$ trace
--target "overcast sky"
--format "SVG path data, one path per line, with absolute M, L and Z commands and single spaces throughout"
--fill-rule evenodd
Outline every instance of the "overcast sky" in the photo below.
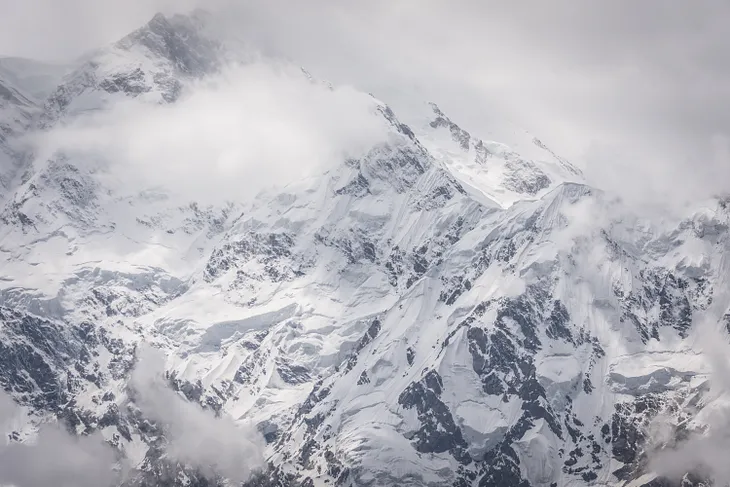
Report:
M 476 133 L 508 118 L 538 136 L 570 159 L 590 169 L 594 177 L 622 186 L 648 174 L 659 192 L 680 183 L 695 191 L 728 191 L 730 161 L 726 158 L 730 118 L 730 40 L 726 30 L 730 22 L 730 2 L 717 0 L 694 2 L 667 0 L 628 1 L 556 0 L 549 2 L 399 0 L 358 2 L 272 0 L 206 0 L 205 6 L 226 4 L 228 22 L 264 52 L 288 56 L 318 76 L 340 83 L 352 83 L 396 106 L 424 98 L 438 103 L 451 117 Z M 67 59 L 118 38 L 141 24 L 157 11 L 186 10 L 196 5 L 194 0 L 0 0 L 0 53 L 48 59 Z

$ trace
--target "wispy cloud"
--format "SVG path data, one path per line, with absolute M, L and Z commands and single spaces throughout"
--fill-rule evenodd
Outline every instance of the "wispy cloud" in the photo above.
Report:
M 689 437 L 679 442 L 675 440 L 675 429 L 671 424 L 671 418 L 659 417 L 654 422 L 652 441 L 657 444 L 670 444 L 669 448 L 653 453 L 649 467 L 660 475 L 673 479 L 681 479 L 688 471 L 708 476 L 718 484 L 724 486 L 730 484 L 730 465 L 727 460 L 727 453 L 730 449 L 730 392 L 728 381 L 730 369 L 727 359 L 730 349 L 723 336 L 710 334 L 705 341 L 703 351 L 712 366 L 711 377 L 711 393 L 703 399 L 704 408 L 692 422 Z
M 310 81 L 298 68 L 287 64 L 261 62 L 240 66 L 231 66 L 222 73 L 189 86 L 184 96 L 173 105 L 154 105 L 135 100 L 122 101 L 105 110 L 81 117 L 67 124 L 30 137 L 41 159 L 59 152 L 71 156 L 77 166 L 101 167 L 110 180 L 117 179 L 126 180 L 129 187 L 141 189 L 157 185 L 189 199 L 210 201 L 245 198 L 271 184 L 282 185 L 325 170 L 351 156 L 356 158 L 386 137 L 384 120 L 376 115 L 372 97 L 347 87 L 330 89 L 323 84 Z
M 212 412 L 185 400 L 172 390 L 163 375 L 165 368 L 164 355 L 150 346 L 143 344 L 138 347 L 138 362 L 131 376 L 130 385 L 134 391 L 135 402 L 144 416 L 162 425 L 166 439 L 166 453 L 172 458 L 180 462 L 194 467 L 209 478 L 213 478 L 217 475 L 239 482 L 247 480 L 253 471 L 264 467 L 263 438 L 254 428 L 236 422 L 226 415 L 218 417 Z
M 617 192 L 627 199 L 647 201 L 650 197 L 664 205 L 675 206 L 730 190 L 727 158 L 718 155 L 716 144 L 730 135 L 730 116 L 725 108 L 730 100 L 729 42 L 725 31 L 730 15 L 728 2 L 713 0 L 687 8 L 682 2 L 590 2 L 579 5 L 569 0 L 560 0 L 543 7 L 465 0 L 446 5 L 436 2 L 375 0 L 361 3 L 314 0 L 305 4 L 291 0 L 193 0 L 111 1 L 72 0 L 60 6 L 51 0 L 0 0 L 0 51 L 33 56 L 55 52 L 66 56 L 111 42 L 141 24 L 156 11 L 185 11 L 198 5 L 218 12 L 220 34 L 233 33 L 263 53 L 288 57 L 318 75 L 374 93 L 400 111 L 415 101 L 435 100 L 451 117 L 483 137 L 507 118 L 537 135 L 555 150 L 587 169 L 592 182 Z
M 716 193 L 730 191 L 730 165 L 717 146 L 730 134 L 730 117 L 724 107 L 730 99 L 729 42 L 724 32 L 730 12 L 728 3 L 714 0 L 688 8 L 680 2 L 589 2 L 578 5 L 569 0 L 561 0 L 542 6 L 470 1 L 445 4 L 407 0 L 400 2 L 377 1 L 360 4 L 316 1 L 304 5 L 286 0 L 264 2 L 241 0 L 228 2 L 228 8 L 240 12 L 227 17 L 251 43 L 271 53 L 286 55 L 335 81 L 352 82 L 384 98 L 398 111 L 414 99 L 436 101 L 457 122 L 486 139 L 490 130 L 508 120 L 536 134 L 558 152 L 587 169 L 592 183 L 618 193 L 625 199 L 675 207 Z
M 63 487 L 103 487 L 117 484 L 120 480 L 120 474 L 114 469 L 118 464 L 116 452 L 97 434 L 78 437 L 70 434 L 56 423 L 48 423 L 40 426 L 34 438 L 26 442 L 12 442 L 0 446 L 0 484 L 21 487 L 46 487 L 51 484 Z M 3 393 L 0 396 L 0 425 L 7 427 L 22 412 L 7 394 Z
M 672 479 L 678 479 L 688 472 L 695 472 L 710 477 L 720 486 L 730 485 L 730 464 L 727 460 L 727 453 L 730 449 L 730 360 L 730 344 L 721 320 L 730 302 L 730 291 L 720 286 L 713 297 L 713 304 L 700 317 L 695 324 L 698 348 L 702 353 L 709 367 L 709 392 L 705 394 L 700 403 L 701 410 L 687 424 L 689 435 L 680 441 L 676 441 L 676 433 L 670 418 L 661 416 L 654 421 L 654 428 L 650 437 L 651 442 L 658 446 L 669 446 L 651 454 L 650 468 L 659 474 Z M 722 270 L 728 272 L 729 261 Z
M 263 438 L 253 426 L 237 422 L 225 415 L 218 417 L 211 411 L 202 409 L 199 405 L 188 402 L 172 390 L 164 377 L 165 365 L 164 354 L 142 343 L 138 349 L 138 361 L 129 380 L 135 403 L 145 417 L 160 425 L 165 436 L 165 452 L 171 460 L 188 465 L 211 479 L 222 477 L 239 483 L 248 479 L 253 472 L 264 467 Z M 0 485 L 12 485 L 16 487 L 46 487 L 53 484 L 62 487 L 101 487 L 118 485 L 125 480 L 132 466 L 97 433 L 80 436 L 73 435 L 56 423 L 42 423 L 32 437 L 22 442 L 13 441 L 0 445 Z M 22 409 L 5 393 L 0 393 L 0 430 L 4 433 L 16 425 L 26 423 L 28 419 Z

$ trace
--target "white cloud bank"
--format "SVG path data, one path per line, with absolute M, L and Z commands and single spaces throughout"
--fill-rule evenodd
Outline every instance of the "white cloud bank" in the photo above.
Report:
M 263 437 L 253 426 L 236 422 L 227 416 L 216 417 L 214 413 L 184 399 L 170 388 L 164 377 L 165 359 L 159 351 L 143 344 L 138 347 L 138 361 L 128 382 L 134 392 L 134 401 L 144 416 L 160 425 L 166 438 L 165 451 L 169 458 L 197 469 L 201 474 L 212 480 L 222 477 L 238 483 L 248 480 L 253 472 L 265 468 Z M 16 487 L 109 487 L 128 480 L 129 466 L 99 433 L 83 436 L 72 435 L 56 423 L 45 423 L 40 425 L 34 437 L 21 443 L 16 441 L 0 444 L 0 485 L 12 485 Z M 21 408 L 5 393 L 0 390 L 0 433 L 6 433 L 15 425 L 26 422 Z
M 213 413 L 183 399 L 171 389 L 163 376 L 165 368 L 164 356 L 158 351 L 142 343 L 138 348 L 138 362 L 132 374 L 130 385 L 135 392 L 135 403 L 146 417 L 162 425 L 167 441 L 166 453 L 175 460 L 194 467 L 207 477 L 212 478 L 219 475 L 239 483 L 248 479 L 254 471 L 265 466 L 263 451 L 263 438 L 254 428 L 235 422 L 228 416 L 216 417 Z
M 650 468 L 659 474 L 671 479 L 681 479 L 688 471 L 712 478 L 718 486 L 730 485 L 730 465 L 727 455 L 730 450 L 730 387 L 730 365 L 728 361 L 728 352 L 730 348 L 727 344 L 725 338 L 718 333 L 709 337 L 703 350 L 712 367 L 710 395 L 702 400 L 707 404 L 694 421 L 696 429 L 684 440 L 672 447 L 657 452 L 651 457 Z M 652 430 L 652 438 L 655 443 L 674 443 L 674 428 L 670 426 L 669 418 L 659 417 L 654 422 Z
M 99 434 L 78 437 L 70 434 L 54 422 L 40 425 L 35 438 L 28 442 L 12 442 L 0 445 L 0 485 L 12 485 L 16 487 L 47 487 L 51 485 L 62 487 L 106 487 L 117 484 L 120 480 L 120 475 L 115 469 L 118 463 L 115 451 L 103 439 Z M 0 391 L 0 426 L 3 431 L 21 414 L 21 410 L 6 393 Z
M 670 447 L 654 453 L 651 457 L 650 467 L 659 474 L 672 479 L 679 479 L 687 472 L 695 472 L 713 479 L 717 486 L 730 486 L 730 463 L 727 456 L 730 449 L 730 345 L 724 323 L 724 317 L 730 303 L 730 291 L 720 282 L 713 297 L 713 303 L 694 324 L 698 338 L 697 343 L 710 369 L 709 382 L 710 390 L 702 399 L 700 404 L 702 408 L 688 426 L 691 432 L 687 438 L 679 442 L 674 441 L 675 432 L 668 419 L 661 416 L 654 421 L 651 440 L 658 445 L 670 445 Z M 730 261 L 726 261 L 720 272 L 730 272 Z
M 710 0 L 688 7 L 683 3 L 658 0 L 577 3 L 573 0 L 559 0 L 543 5 L 463 0 L 454 3 L 426 2 L 417 0 L 353 2 L 274 0 L 67 0 L 0 0 L 0 52 L 16 56 L 70 58 L 116 40 L 146 22 L 157 10 L 184 12 L 198 6 L 220 13 L 229 29 L 266 54 L 283 55 L 339 84 L 348 83 L 390 102 L 398 113 L 405 102 L 434 100 L 457 122 L 481 136 L 486 129 L 508 118 L 536 135 L 563 156 L 588 169 L 593 181 L 621 193 L 627 199 L 649 200 L 655 206 L 684 204 L 718 191 L 730 191 L 730 165 L 726 159 L 715 163 L 713 141 L 730 135 L 730 116 L 726 107 L 730 98 L 727 24 L 730 17 L 730 3 L 720 0 Z
M 386 124 L 375 113 L 375 102 L 370 96 L 347 87 L 331 89 L 324 84 L 311 81 L 297 67 L 271 62 L 259 62 L 246 65 L 229 67 L 220 74 L 191 85 L 181 99 L 170 105 L 155 105 L 135 100 L 122 100 L 105 110 L 82 116 L 70 123 L 32 136 L 31 141 L 42 159 L 56 152 L 67 154 L 77 164 L 85 160 L 92 166 L 101 166 L 112 184 L 115 179 L 124 180 L 121 186 L 140 189 L 159 186 L 192 200 L 215 203 L 225 199 L 236 200 L 275 184 L 283 185 L 327 169 L 349 157 L 358 157 L 386 137 Z

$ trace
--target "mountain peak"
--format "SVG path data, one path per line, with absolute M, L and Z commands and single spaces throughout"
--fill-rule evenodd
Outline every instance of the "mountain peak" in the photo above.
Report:
M 189 15 L 180 15 L 166 16 L 158 12 L 145 26 L 118 41 L 117 46 L 123 49 L 132 49 L 137 46 L 141 46 L 147 49 L 156 56 L 171 61 L 176 68 L 189 75 L 199 76 L 209 72 L 218 64 L 218 57 L 219 43 L 213 40 L 205 31 L 208 15 L 204 10 L 198 10 Z
M 471 129 L 467 130 L 452 119 L 435 102 L 427 102 L 419 109 L 410 114 L 407 120 L 418 138 L 454 175 L 465 187 L 470 188 L 477 198 L 480 194 L 507 206 L 522 199 L 531 199 L 541 196 L 562 182 L 583 181 L 580 171 L 567 161 L 556 154 L 538 139 L 523 130 L 514 128 L 507 122 L 495 122 L 495 128 L 486 130 L 484 136 Z
M 222 46 L 207 31 L 208 14 L 203 9 L 187 15 L 166 16 L 158 12 L 148 23 L 109 46 L 94 53 L 80 66 L 68 75 L 46 101 L 44 112 L 40 119 L 40 127 L 48 127 L 65 115 L 81 113 L 103 108 L 113 100 L 122 97 L 142 97 L 154 103 L 171 103 L 179 97 L 185 81 L 202 77 L 217 70 L 220 66 Z

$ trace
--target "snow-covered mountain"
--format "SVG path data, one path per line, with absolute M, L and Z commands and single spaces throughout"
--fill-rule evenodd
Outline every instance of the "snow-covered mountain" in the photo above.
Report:
M 720 200 L 705 204 L 676 225 L 654 224 L 585 182 L 580 171 L 533 136 L 505 125 L 483 135 L 467 132 L 433 103 L 400 118 L 384 103 L 373 98 L 370 111 L 387 135 L 362 157 L 346 159 L 319 175 L 215 207 L 169 197 L 164 191 L 114 186 L 85 161 L 60 152 L 42 161 L 5 143 L 15 137 L 69 123 L 81 114 L 104 110 L 120 99 L 139 98 L 150 104 L 175 104 L 188 82 L 215 73 L 230 53 L 206 32 L 204 15 L 154 17 L 147 25 L 92 56 L 66 75 L 42 103 L 0 77 L 0 324 L 0 385 L 28 410 L 29 424 L 54 416 L 79 435 L 99 431 L 136 470 L 126 482 L 141 485 L 214 485 L 217 480 L 166 454 L 164 431 L 140 412 L 128 382 L 142 340 L 165 352 L 169 385 L 189 402 L 255 426 L 265 442 L 266 468 L 249 485 L 356 486 L 474 486 L 673 485 L 653 472 L 648 462 L 654 449 L 663 448 L 650 433 L 653 419 L 660 414 L 675 429 L 668 442 L 679 441 L 702 423 L 694 418 L 712 403 L 706 395 L 709 367 L 699 350 L 700 320 L 709 317 L 712 326 L 730 326 L 730 303 L 721 291 L 729 286 L 730 202 Z M 27 441 L 32 428 L 11 434 L 11 441 Z M 682 485 L 700 485 L 689 474 Z
M 191 16 L 176 15 L 168 18 L 159 13 L 147 24 L 114 44 L 89 55 L 83 64 L 68 75 L 46 100 L 43 114 L 40 119 L 40 125 L 46 127 L 67 116 L 72 116 L 91 110 L 102 109 L 122 97 L 143 97 L 151 102 L 166 103 L 175 101 L 179 95 L 184 81 L 192 77 L 200 77 L 214 70 L 221 56 L 216 52 L 220 47 L 218 43 L 203 34 L 204 14 L 199 13 Z

